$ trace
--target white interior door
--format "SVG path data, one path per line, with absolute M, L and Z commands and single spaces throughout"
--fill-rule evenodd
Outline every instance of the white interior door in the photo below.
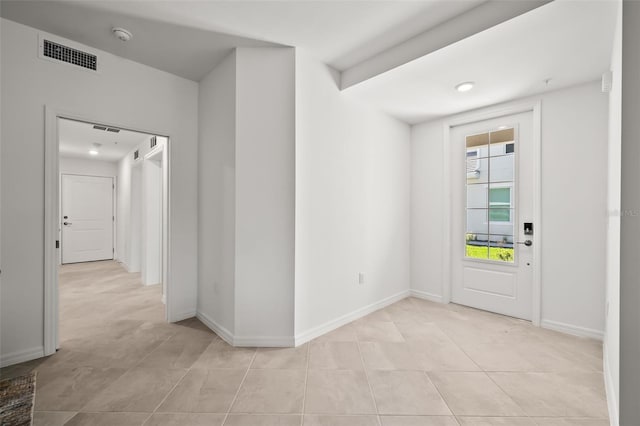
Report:
M 62 193 L 61 225 L 62 233 L 62 264 L 91 261 L 113 259 L 113 221 L 114 217 L 113 202 L 113 178 L 62 174 Z
M 528 112 L 469 124 L 452 128 L 450 136 L 452 205 L 451 232 L 452 243 L 451 300 L 456 303 L 528 320 L 532 319 L 533 249 L 533 213 L 534 209 L 533 172 L 533 112 Z M 532 229 L 525 232 L 525 226 Z

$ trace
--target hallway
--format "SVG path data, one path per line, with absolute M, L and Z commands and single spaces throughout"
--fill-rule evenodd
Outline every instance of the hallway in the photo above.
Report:
M 54 356 L 2 369 L 2 377 L 38 370 L 35 425 L 225 425 L 426 426 L 494 426 L 608 426 L 600 342 L 570 336 L 534 327 L 525 322 L 456 305 L 441 305 L 410 297 L 297 348 L 272 349 L 232 348 L 194 318 L 177 324 L 165 324 L 160 286 L 141 287 L 138 275 L 126 273 L 118 263 L 108 261 L 63 266 L 60 271 L 61 349 Z

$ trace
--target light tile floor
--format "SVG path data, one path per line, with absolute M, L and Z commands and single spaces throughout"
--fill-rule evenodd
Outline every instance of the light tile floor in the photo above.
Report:
M 0 370 L 2 378 L 38 370 L 35 426 L 56 425 L 297 426 L 608 426 L 600 343 L 533 327 L 527 322 L 456 305 L 441 305 L 410 297 L 297 348 L 272 349 L 232 348 L 194 318 L 177 324 L 165 324 L 159 286 L 142 287 L 137 274 L 128 274 L 114 261 L 62 266 L 60 271 L 61 349 L 56 355 Z

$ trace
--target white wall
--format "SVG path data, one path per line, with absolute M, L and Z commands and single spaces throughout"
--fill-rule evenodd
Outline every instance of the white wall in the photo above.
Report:
M 438 302 L 442 301 L 444 275 L 443 264 L 444 258 L 443 249 L 446 231 L 443 220 L 442 204 L 445 197 L 443 185 L 446 169 L 443 165 L 443 124 L 440 120 L 411 127 L 411 235 L 410 239 L 411 251 L 411 290 L 420 296 Z
M 171 237 L 171 252 L 170 277 L 173 284 L 169 314 L 173 321 L 191 316 L 195 313 L 197 288 L 197 83 L 99 51 L 101 73 L 95 74 L 66 65 L 39 59 L 37 55 L 38 31 L 34 29 L 3 19 L 1 23 L 2 103 L 1 134 L 1 227 L 2 277 L 0 325 L 2 364 L 13 363 L 41 356 L 43 347 L 44 159 L 44 105 L 97 121 L 171 136 Z
M 542 326 L 568 329 L 590 335 L 600 335 L 604 332 L 606 243 L 607 174 L 607 96 L 601 93 L 599 81 L 541 95 L 535 99 L 542 99 L 542 222 L 541 226 L 543 250 L 542 267 Z M 436 300 L 442 296 L 443 276 L 441 248 L 444 240 L 443 220 L 441 207 L 444 196 L 441 183 L 446 169 L 442 167 L 443 119 L 415 126 L 412 131 L 411 166 L 412 267 L 411 289 Z
M 303 51 L 296 49 L 296 180 L 295 331 L 297 344 L 340 324 L 340 320 L 351 314 L 357 315 L 369 306 L 399 295 L 406 296 L 409 288 L 409 203 L 410 130 L 409 126 L 374 110 L 340 92 L 337 87 L 338 74 Z M 365 273 L 365 284 L 358 285 L 359 273 Z
M 640 133 L 640 83 L 638 76 L 640 72 L 640 52 L 638 48 L 640 41 L 640 3 L 633 1 L 623 1 L 622 66 L 622 117 L 621 206 L 623 214 L 621 220 L 620 299 L 620 375 L 619 414 L 621 426 L 635 426 L 640 424 L 640 405 L 637 400 L 640 393 L 640 311 L 640 263 L 638 259 L 640 251 L 640 193 L 638 183 L 640 179 L 640 145 L 637 138 Z
M 608 210 L 606 251 L 607 255 L 606 294 L 607 305 L 606 312 L 606 324 L 604 340 L 604 370 L 611 424 L 615 426 L 618 424 L 619 403 L 619 366 L 620 344 L 620 198 L 621 172 L 621 123 L 622 79 L 622 4 L 620 0 L 611 62 L 612 78 L 612 89 L 609 95 L 608 160 L 608 177 L 607 204 Z
M 295 136 L 295 50 L 291 48 L 238 48 L 236 52 L 236 188 L 235 299 L 236 303 L 235 332 L 237 340 L 262 340 L 267 345 L 291 345 L 293 341 L 294 302 Z
M 125 259 L 123 262 L 127 267 L 128 272 L 133 273 L 142 271 L 142 249 L 143 245 L 142 226 L 143 192 L 142 165 L 139 164 L 131 169 L 130 194 L 130 208 L 128 213 L 129 217 L 122 217 L 128 224 L 128 231 L 124 241 L 128 243 L 125 250 Z
M 298 49 L 267 48 L 263 49 L 238 49 L 202 81 L 200 88 L 200 185 L 199 316 L 214 329 L 238 345 L 289 345 L 299 343 L 338 324 L 343 317 L 394 297 L 407 296 L 409 287 L 409 127 L 342 95 L 335 84 L 336 74 Z M 358 272 L 365 273 L 365 285 L 358 285 Z M 234 235 L 228 234 L 231 226 L 236 230 Z
M 162 283 L 162 243 L 163 193 L 163 171 L 162 152 L 157 152 L 153 158 L 145 158 L 142 171 L 143 175 L 142 215 L 145 219 L 142 225 L 143 256 L 142 269 L 142 281 L 144 285 L 152 285 Z
M 201 233 L 199 243 L 199 317 L 222 336 L 236 345 L 288 346 L 293 344 L 295 163 L 295 73 L 294 48 L 238 48 L 203 80 L 200 87 L 200 184 L 199 216 Z
M 142 258 L 145 254 L 143 224 L 142 218 L 145 213 L 145 198 L 143 170 L 146 162 L 145 158 L 151 151 L 158 152 L 162 149 L 162 154 L 157 153 L 156 155 L 162 155 L 163 193 L 163 203 L 166 202 L 166 179 L 168 174 L 164 167 L 168 162 L 166 143 L 166 138 L 162 136 L 156 136 L 157 144 L 152 150 L 150 146 L 151 134 L 141 142 L 130 150 L 118 163 L 117 218 L 116 230 L 117 234 L 116 250 L 117 258 L 129 272 L 141 272 L 144 263 Z M 135 150 L 139 154 L 138 159 L 133 160 Z M 166 219 L 163 214 L 162 221 Z M 166 278 L 161 281 L 166 283 Z M 163 223 L 163 229 L 167 225 Z
M 133 175 L 132 170 L 133 160 L 129 153 L 118 162 L 118 183 L 116 207 L 117 224 L 116 225 L 116 257 L 129 272 L 139 271 L 139 267 L 135 267 L 136 262 L 132 263 L 130 258 L 131 254 L 131 215 L 132 183 Z
M 60 174 L 72 174 L 109 177 L 116 177 L 118 172 L 117 162 L 113 162 L 97 160 L 72 157 L 61 157 L 59 159 L 59 170 Z
M 209 323 L 214 323 L 220 332 L 227 334 L 227 338 L 234 333 L 235 299 L 235 172 L 236 84 L 236 56 L 235 51 L 228 56 L 199 83 L 199 195 L 198 306 L 198 315 L 202 317 Z

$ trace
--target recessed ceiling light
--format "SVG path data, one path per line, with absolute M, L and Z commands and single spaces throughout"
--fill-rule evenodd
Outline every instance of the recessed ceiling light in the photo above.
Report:
M 470 90 L 474 87 L 474 83 L 472 82 L 464 82 L 455 86 L 455 89 L 460 92 L 466 92 Z
M 93 156 L 95 156 L 99 154 L 99 152 L 97 150 L 93 149 L 89 151 L 89 154 Z
M 115 37 L 124 42 L 131 40 L 133 36 L 131 32 L 123 28 L 118 27 L 114 27 L 113 29 L 112 27 L 112 32 Z
M 500 126 L 499 125 L 498 130 L 503 130 L 507 128 L 507 126 L 506 126 L 502 125 L 504 126 Z

